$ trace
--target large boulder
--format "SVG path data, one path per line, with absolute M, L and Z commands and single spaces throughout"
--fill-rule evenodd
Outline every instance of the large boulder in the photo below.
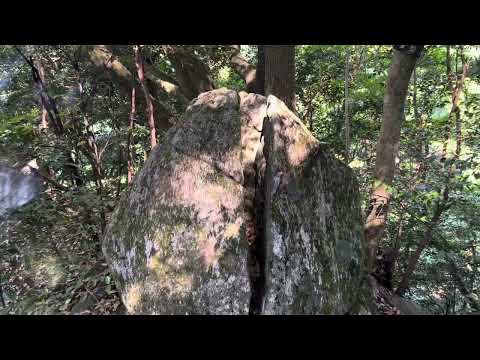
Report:
M 351 170 L 331 155 L 312 135 L 301 121 L 279 100 L 273 96 L 268 96 L 267 116 L 263 131 L 265 139 L 263 150 L 266 166 L 264 178 L 264 231 L 266 262 L 266 284 L 263 313 L 268 314 L 338 314 L 357 313 L 361 308 L 361 301 L 368 297 L 367 285 L 363 270 L 363 231 L 358 184 Z
M 182 122 L 167 132 L 164 142 L 155 147 L 127 194 L 122 198 L 113 215 L 103 242 L 104 251 L 110 266 L 117 278 L 123 301 L 130 313 L 184 314 L 247 314 L 249 309 L 250 289 L 247 262 L 248 243 L 246 238 L 245 223 L 241 131 L 239 96 L 237 92 L 221 89 L 202 94 L 190 104 Z
M 358 187 L 351 171 L 322 148 L 297 117 L 278 99 L 220 89 L 202 94 L 190 104 L 182 121 L 167 132 L 164 141 L 155 147 L 127 193 L 122 198 L 113 214 L 104 238 L 103 249 L 129 313 L 170 314 L 325 314 L 358 313 L 365 292 L 362 280 L 362 220 L 360 214 Z

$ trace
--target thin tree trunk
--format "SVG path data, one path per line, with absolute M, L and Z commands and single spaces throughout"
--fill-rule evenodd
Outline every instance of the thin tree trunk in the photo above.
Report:
M 461 56 L 463 64 L 461 77 L 457 78 L 455 82 L 453 80 L 454 76 L 452 73 L 450 64 L 451 62 L 449 47 L 447 45 L 447 76 L 449 80 L 449 87 L 452 93 L 452 107 L 448 117 L 447 123 L 444 130 L 444 142 L 442 152 L 442 162 L 445 162 L 448 156 L 447 152 L 448 146 L 451 136 L 451 128 L 452 118 L 455 118 L 456 140 L 456 148 L 454 156 L 458 158 L 460 154 L 462 142 L 461 121 L 461 115 L 459 105 L 460 98 L 462 94 L 465 80 L 468 73 L 469 67 L 468 63 L 465 63 L 463 56 L 463 48 L 461 51 Z
M 133 132 L 135 123 L 136 101 L 135 86 L 132 86 L 131 95 L 131 110 L 129 120 L 129 125 L 127 141 L 127 179 L 129 186 L 133 182 L 134 172 L 134 161 L 133 157 L 132 148 Z
M 416 66 L 413 71 L 413 92 L 412 103 L 414 115 L 414 119 L 416 124 L 417 130 L 417 136 L 415 136 L 416 143 L 415 146 L 415 151 L 414 158 L 417 160 L 421 160 L 423 157 L 423 134 L 424 130 L 421 117 L 420 117 L 418 112 L 417 93 L 417 71 Z
M 144 71 L 143 59 L 141 55 L 141 51 L 139 46 L 135 44 L 134 48 L 135 62 L 139 80 L 144 94 L 145 100 L 147 104 L 147 114 L 148 122 L 150 130 L 150 140 L 151 150 L 155 147 L 157 143 L 153 104 L 150 94 L 145 84 Z
M 265 45 L 265 91 L 266 95 L 274 95 L 284 102 L 290 110 L 295 111 L 295 46 L 289 45 Z
M 452 109 L 447 120 L 444 130 L 444 140 L 441 160 L 442 162 L 446 161 L 448 149 L 448 144 L 450 139 L 451 131 L 451 117 L 455 111 L 455 99 L 457 98 L 456 93 L 456 89 L 454 75 L 451 68 L 451 61 L 452 63 L 451 56 L 450 47 L 451 46 L 447 45 L 446 60 L 446 66 L 448 87 L 452 95 Z
M 405 221 L 404 214 L 402 214 L 399 223 L 397 230 L 396 236 L 394 242 L 391 257 L 391 263 L 392 261 L 391 268 L 392 278 L 396 268 L 396 264 L 400 251 L 401 244 L 403 236 L 403 233 Z M 391 279 L 390 279 L 391 282 L 393 280 Z
M 48 113 L 48 115 L 54 126 L 54 130 L 57 135 L 63 135 L 64 130 L 62 122 L 57 108 L 55 102 L 48 93 L 43 82 L 39 71 L 35 65 L 32 58 L 28 59 L 21 51 L 16 45 L 15 48 L 17 51 L 23 58 L 30 67 L 32 73 L 32 77 L 36 86 L 42 101 Z
M 458 267 L 457 267 L 453 258 L 449 255 L 447 255 L 446 258 L 449 269 L 453 279 L 461 294 L 465 298 L 472 309 L 476 311 L 480 311 L 480 300 L 476 294 L 468 290 L 466 285 L 459 273 Z
M 77 66 L 77 80 L 80 99 L 79 106 L 83 120 L 83 129 L 79 127 L 77 122 L 75 122 L 79 138 L 85 131 L 86 139 L 86 145 L 82 147 L 84 153 L 91 165 L 99 195 L 102 191 L 103 186 L 102 182 L 103 176 L 103 170 L 101 162 L 101 155 L 97 145 L 96 139 L 91 126 L 89 119 L 88 103 L 91 99 L 96 91 L 96 82 L 94 81 L 92 85 L 92 93 L 89 100 L 85 96 L 80 70 Z
M 412 275 L 418 263 L 420 256 L 423 251 L 430 243 L 432 239 L 433 232 L 439 221 L 442 214 L 445 209 L 444 202 L 439 201 L 436 206 L 436 209 L 433 216 L 428 225 L 426 231 L 413 255 L 410 258 L 405 272 L 396 290 L 396 294 L 402 296 L 408 288 L 410 281 Z M 446 197 L 448 200 L 448 192 Z
M 265 45 L 257 45 L 257 56 L 256 79 L 256 92 L 261 95 L 265 95 Z
M 472 258 L 473 259 L 472 274 L 470 281 L 470 285 L 473 289 L 473 287 L 475 283 L 477 272 L 477 262 L 476 245 L 475 240 L 472 240 L 471 244 Z
M 0 277 L 0 300 L 2 304 L 2 307 L 5 308 L 6 308 L 6 304 L 4 299 L 3 290 L 3 285 L 1 281 L 3 280 Z
M 350 128 L 349 105 L 349 89 L 350 67 L 350 50 L 351 49 L 347 48 L 345 59 L 345 63 L 344 86 L 344 116 L 345 138 L 345 161 L 348 165 L 350 157 L 350 141 L 351 143 L 350 134 Z
M 41 107 L 41 116 L 39 124 L 39 129 L 41 130 L 46 129 L 48 128 L 47 115 L 47 110 L 43 101 L 42 97 L 40 97 Z M 40 79 L 45 85 L 45 75 L 43 66 L 41 60 L 36 60 L 35 64 L 38 69 Z
M 365 228 L 365 236 L 367 248 L 367 270 L 372 272 L 379 241 L 383 234 L 386 224 L 387 217 L 395 166 L 395 159 L 398 153 L 401 128 L 404 118 L 405 103 L 408 87 L 417 60 L 424 46 L 395 46 L 393 52 L 393 58 L 389 71 L 384 102 L 383 121 L 379 141 L 377 147 L 377 153 L 374 176 L 375 180 L 370 197 L 370 203 Z
M 314 111 L 312 101 L 313 103 L 313 97 L 312 99 L 308 104 L 308 109 L 306 115 L 306 119 L 308 119 L 309 130 L 312 132 L 313 132 L 313 113 Z
M 436 208 L 433 216 L 426 231 L 415 252 L 410 259 L 406 270 L 396 291 L 397 295 L 403 295 L 408 288 L 411 277 L 417 266 L 421 254 L 431 243 L 433 231 L 438 223 L 443 212 L 449 208 L 448 201 L 449 201 L 450 183 L 454 175 L 454 171 L 461 152 L 461 147 L 462 143 L 460 137 L 460 141 L 457 140 L 454 156 L 454 163 L 448 167 L 444 190 L 443 191 L 443 198 L 437 201 Z M 454 115 L 456 119 L 457 135 L 461 132 L 461 125 L 459 103 L 459 99 L 463 90 L 464 83 L 468 70 L 468 65 L 464 63 L 461 78 L 458 79 L 453 90 L 452 99 L 452 108 L 448 118 Z M 446 147 L 446 143 L 450 137 L 448 133 L 444 145 L 444 150 Z
M 106 227 L 106 211 L 105 207 L 103 182 L 104 174 L 102 163 L 102 154 L 104 149 L 108 146 L 108 141 L 107 143 L 102 151 L 99 150 L 97 145 L 96 138 L 89 119 L 90 115 L 89 110 L 92 106 L 91 102 L 97 90 L 95 79 L 92 83 L 92 87 L 91 92 L 87 98 L 83 85 L 82 77 L 78 63 L 73 63 L 74 67 L 77 73 L 77 83 L 80 100 L 79 101 L 79 107 L 83 122 L 83 129 L 77 120 L 73 122 L 75 128 L 80 139 L 84 136 L 86 136 L 86 140 L 80 148 L 91 165 L 94 179 L 97 190 L 97 194 L 100 200 L 99 208 L 100 220 L 100 225 L 102 233 L 103 233 Z
M 48 115 L 48 117 L 51 122 L 53 131 L 58 138 L 63 138 L 65 133 L 64 126 L 54 99 L 49 94 L 44 83 L 37 67 L 36 67 L 32 58 L 29 59 L 17 46 L 14 46 L 15 49 L 30 67 L 34 82 L 41 99 L 42 104 L 44 105 Z M 64 155 L 66 160 L 65 167 L 66 172 L 71 176 L 73 186 L 81 186 L 83 183 L 79 170 L 76 165 L 76 160 L 71 151 L 65 150 Z
M 454 112 L 455 116 L 456 140 L 456 145 L 455 158 L 458 160 L 460 156 L 462 144 L 462 125 L 461 112 L 459 106 L 459 102 L 461 94 L 462 94 L 466 76 L 468 75 L 469 66 L 464 60 L 462 55 L 463 66 L 461 78 L 458 85 L 457 96 L 454 104 L 455 108 Z

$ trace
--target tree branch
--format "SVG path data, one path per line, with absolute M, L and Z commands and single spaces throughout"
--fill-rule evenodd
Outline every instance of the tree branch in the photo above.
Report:
M 238 75 L 242 77 L 245 82 L 247 92 L 252 93 L 258 93 L 257 89 L 256 76 L 256 71 L 255 67 L 246 60 L 241 54 L 241 49 L 240 45 L 226 45 L 232 52 L 230 60 L 230 65 Z

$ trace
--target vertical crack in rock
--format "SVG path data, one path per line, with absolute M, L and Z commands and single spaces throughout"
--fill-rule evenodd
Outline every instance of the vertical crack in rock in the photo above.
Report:
M 263 153 L 263 143 L 261 139 L 256 154 L 254 167 L 255 171 L 254 206 L 253 211 L 255 231 L 255 237 L 254 242 L 250 247 L 249 256 L 249 260 L 251 272 L 251 289 L 250 314 L 255 315 L 261 314 L 263 310 L 263 303 L 265 295 L 266 281 L 265 261 L 266 257 L 265 220 L 265 202 L 264 177 L 266 162 Z
M 262 144 L 261 137 L 264 118 L 266 114 L 266 98 L 260 95 L 252 94 L 240 92 L 240 115 L 242 131 L 242 160 L 244 184 L 244 205 L 246 216 L 246 234 L 249 246 L 248 257 L 248 264 L 250 283 L 250 297 L 249 314 L 260 314 L 262 307 L 262 301 L 264 294 L 264 254 L 263 247 L 264 243 L 263 238 L 263 200 L 263 193 L 260 189 L 263 185 L 263 178 L 261 178 L 261 166 L 264 165 L 262 150 Z

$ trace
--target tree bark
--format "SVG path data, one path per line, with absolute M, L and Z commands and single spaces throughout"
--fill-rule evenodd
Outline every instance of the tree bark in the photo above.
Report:
M 47 129 L 48 127 L 47 114 L 47 110 L 45 106 L 45 104 L 41 96 L 40 100 L 41 104 L 41 116 L 39 124 L 39 128 L 40 130 Z M 40 79 L 45 85 L 45 77 L 44 68 L 40 59 L 35 62 L 35 66 L 37 67 L 39 74 Z
M 261 95 L 265 95 L 265 45 L 257 45 L 257 57 L 256 78 L 256 83 L 257 93 Z
M 201 93 L 212 90 L 215 88 L 207 66 L 196 56 L 190 52 L 175 45 L 162 45 L 164 52 L 174 68 L 177 80 L 181 87 L 183 92 L 187 99 L 191 100 L 196 97 Z
M 462 94 L 465 81 L 465 79 L 468 73 L 469 67 L 468 63 L 464 62 L 462 57 L 463 65 L 461 78 L 457 86 L 457 96 L 455 97 L 453 106 L 455 107 L 454 111 L 455 117 L 456 141 L 456 148 L 455 157 L 457 161 L 460 156 L 461 149 L 462 145 L 462 125 L 461 112 L 459 106 L 459 102 L 461 94 Z
M 375 180 L 372 189 L 365 227 L 365 237 L 367 248 L 367 270 L 372 272 L 379 241 L 383 234 L 386 224 L 387 217 L 395 166 L 395 159 L 398 153 L 401 128 L 404 118 L 404 110 L 408 87 L 417 59 L 423 50 L 423 46 L 415 46 L 402 45 L 394 47 L 392 62 L 389 71 L 386 87 L 383 110 L 383 119 L 377 151 L 374 175 Z
M 127 141 L 127 181 L 129 185 L 133 182 L 134 172 L 134 161 L 133 157 L 132 148 L 133 132 L 135 123 L 136 103 L 136 94 L 135 87 L 133 84 L 131 92 L 131 110 L 129 118 L 129 125 Z
M 232 55 L 230 59 L 230 63 L 233 69 L 242 77 L 245 82 L 246 86 L 246 91 L 249 93 L 258 93 L 257 89 L 258 85 L 256 79 L 256 71 L 255 67 L 246 60 L 241 54 L 241 45 L 231 45 L 230 47 L 232 50 Z
M 110 79 L 115 83 L 123 96 L 127 97 L 131 97 L 132 73 L 127 67 L 123 65 L 107 46 L 103 45 L 96 45 L 88 50 L 88 56 L 91 62 L 100 70 L 107 73 Z M 155 92 L 160 94 L 164 94 L 168 98 L 173 98 L 186 108 L 188 101 L 179 85 L 171 82 L 169 77 L 157 77 L 150 71 L 148 66 L 144 66 L 145 78 L 149 80 L 150 84 L 154 84 Z M 174 116 L 175 111 L 170 105 L 156 98 L 154 102 L 154 107 L 157 130 L 168 130 L 172 125 L 171 120 Z M 142 104 L 146 107 L 148 104 Z M 142 87 L 139 83 L 137 86 Z
M 282 100 L 290 110 L 295 111 L 295 46 L 291 45 L 265 45 L 265 95 L 273 95 Z
M 52 124 L 52 129 L 57 137 L 62 138 L 65 132 L 64 126 L 54 99 L 50 96 L 47 90 L 37 67 L 36 67 L 32 58 L 29 59 L 16 45 L 15 49 L 30 67 L 33 79 L 41 100 L 41 102 L 45 107 L 45 109 Z M 78 169 L 76 165 L 76 161 L 71 151 L 65 149 L 64 154 L 66 159 L 65 170 L 70 175 L 73 185 L 77 186 L 81 186 L 83 182 Z
M 345 63 L 344 86 L 344 116 L 345 138 L 345 161 L 348 165 L 350 156 L 350 129 L 349 106 L 349 90 L 350 68 L 350 50 L 351 49 L 347 48 L 345 59 Z
M 135 63 L 138 75 L 139 81 L 140 82 L 147 106 L 147 113 L 148 123 L 150 130 L 150 140 L 151 150 L 157 145 L 156 132 L 154 114 L 153 103 L 149 92 L 145 84 L 144 68 L 142 54 L 141 56 L 141 51 L 138 45 L 134 45 Z
M 416 136 L 415 153 L 414 157 L 417 159 L 422 159 L 423 151 L 423 143 L 422 145 L 423 137 L 423 130 L 422 121 L 418 114 L 417 93 L 417 71 L 414 67 L 413 74 L 413 95 L 412 99 L 413 105 L 412 103 L 414 114 L 414 119 L 417 127 L 418 135 Z

